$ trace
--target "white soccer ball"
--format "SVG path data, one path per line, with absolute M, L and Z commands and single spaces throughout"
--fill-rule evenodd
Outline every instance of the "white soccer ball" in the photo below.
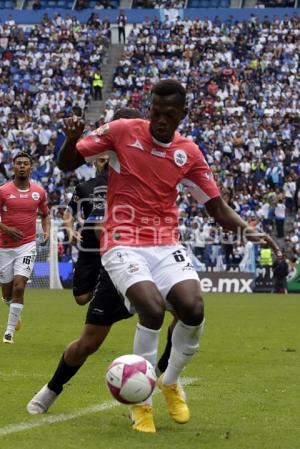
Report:
M 106 375 L 106 382 L 109 390 L 115 399 L 124 404 L 133 404 L 141 402 L 147 399 L 154 390 L 156 382 L 156 376 L 155 371 L 151 363 L 141 356 L 131 354 L 129 355 L 124 355 L 115 359 L 108 368 Z

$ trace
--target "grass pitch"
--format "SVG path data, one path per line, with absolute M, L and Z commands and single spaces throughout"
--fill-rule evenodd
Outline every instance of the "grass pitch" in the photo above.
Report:
M 193 383 L 185 388 L 192 415 L 191 421 L 185 425 L 177 425 L 168 417 L 161 393 L 155 395 L 154 402 L 157 433 L 149 435 L 132 431 L 127 416 L 127 407 L 113 403 L 104 383 L 105 369 L 116 356 L 132 352 L 135 318 L 117 324 L 98 353 L 89 358 L 86 364 L 65 388 L 64 392 L 46 415 L 28 416 L 25 406 L 36 391 L 49 380 L 67 343 L 79 335 L 85 315 L 85 309 L 74 304 L 69 291 L 53 291 L 28 289 L 23 316 L 23 328 L 16 335 L 14 345 L 0 344 L 0 449 L 118 449 L 122 448 L 139 449 L 199 448 L 206 449 L 300 449 L 300 443 L 300 299 L 299 295 L 217 294 L 206 295 L 206 327 L 200 350 L 183 375 Z M 4 333 L 8 308 L 2 303 L 0 309 L 0 332 Z M 167 315 L 161 337 L 161 347 L 166 336 Z

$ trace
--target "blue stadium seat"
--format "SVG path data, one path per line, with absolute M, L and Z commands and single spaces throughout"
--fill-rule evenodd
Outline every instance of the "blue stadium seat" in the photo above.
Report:
M 15 2 L 10 0 L 6 0 L 4 4 L 4 7 L 7 9 L 13 9 L 15 6 Z

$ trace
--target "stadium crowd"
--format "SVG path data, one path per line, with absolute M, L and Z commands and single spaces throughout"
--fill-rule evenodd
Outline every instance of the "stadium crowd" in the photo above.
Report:
M 162 23 L 157 19 L 151 21 L 146 18 L 141 26 L 134 26 L 114 78 L 114 93 L 108 102 L 104 121 L 108 121 L 116 107 L 127 105 L 141 109 L 146 113 L 149 93 L 153 84 L 160 78 L 173 77 L 180 80 L 188 89 L 189 113 L 180 130 L 199 145 L 211 165 L 222 189 L 223 194 L 232 207 L 245 218 L 261 222 L 263 229 L 269 232 L 273 229 L 278 238 L 291 242 L 290 254 L 295 252 L 300 256 L 299 239 L 299 215 L 293 220 L 294 228 L 284 225 L 299 209 L 300 169 L 299 86 L 300 75 L 299 70 L 300 23 L 298 15 L 294 14 L 290 19 L 287 15 L 282 21 L 277 17 L 271 19 L 266 15 L 261 22 L 253 15 L 249 22 L 235 22 L 231 16 L 223 24 L 217 16 L 213 21 L 208 19 L 191 21 L 178 18 L 173 21 L 168 18 Z M 179 202 L 183 224 L 194 235 L 192 223 L 196 220 L 201 235 L 205 234 L 201 209 L 186 193 L 182 193 Z M 220 239 L 220 230 L 212 228 L 215 239 Z
M 151 87 L 159 79 L 175 77 L 187 88 L 189 114 L 179 130 L 198 144 L 212 167 L 225 198 L 242 217 L 259 223 L 264 230 L 273 231 L 285 246 L 289 255 L 295 254 L 300 258 L 300 185 L 299 68 L 300 22 L 298 14 L 282 19 L 265 17 L 260 22 L 254 14 L 249 21 L 234 21 L 231 15 L 224 23 L 217 17 L 213 20 L 170 19 L 167 15 L 163 23 L 156 17 L 152 22 L 147 16 L 141 25 L 134 25 L 126 43 L 123 55 L 115 72 L 113 82 L 114 89 L 100 123 L 109 121 L 117 107 L 126 106 L 137 108 L 146 114 Z M 58 12 L 51 21 L 46 13 L 40 25 L 20 29 L 10 17 L 0 28 L 0 126 L 0 175 L 4 179 L 10 175 L 12 157 L 20 148 L 27 148 L 34 157 L 35 167 L 33 177 L 47 186 L 50 205 L 62 205 L 68 202 L 75 183 L 92 175 L 93 169 L 87 166 L 65 176 L 55 166 L 55 156 L 63 140 L 62 119 L 77 110 L 84 110 L 91 95 L 91 76 L 101 65 L 109 44 L 109 31 L 96 13 L 84 25 L 71 16 L 63 20 Z M 201 205 L 196 204 L 188 192 L 181 191 L 178 198 L 181 238 L 188 241 L 201 262 L 216 264 L 221 250 L 225 256 L 221 259 L 227 266 L 237 264 L 243 258 L 244 246 L 234 242 L 230 245 L 222 245 L 223 233 L 206 216 Z M 213 244 L 204 249 L 207 239 Z

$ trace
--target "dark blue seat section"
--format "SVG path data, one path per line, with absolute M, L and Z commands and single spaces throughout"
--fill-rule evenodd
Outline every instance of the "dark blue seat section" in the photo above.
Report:
M 230 0 L 189 0 L 187 7 L 190 8 L 217 8 L 219 7 L 226 8 L 230 7 Z
M 14 9 L 16 6 L 16 0 L 0 0 L 0 9 Z
M 74 2 L 74 0 L 41 0 L 41 8 L 43 9 L 47 9 L 47 8 L 51 9 L 55 9 L 59 8 L 64 9 L 72 9 Z M 31 9 L 32 7 L 32 1 L 30 0 L 26 0 L 24 5 L 24 9 Z
M 41 5 L 42 9 L 55 9 L 59 8 L 64 9 L 72 9 L 74 4 L 74 0 L 41 0 Z M 86 2 L 86 7 L 89 8 L 94 8 L 97 2 L 96 0 L 90 0 Z M 111 3 L 112 8 L 118 8 L 120 3 L 119 0 L 110 0 L 110 5 Z M 32 0 L 26 0 L 24 5 L 24 9 L 31 9 L 32 7 Z M 5 0 L 5 3 L 8 2 L 12 2 L 12 0 Z M 0 3 L 4 2 L 3 0 L 0 0 Z M 76 5 L 75 8 L 76 10 Z

